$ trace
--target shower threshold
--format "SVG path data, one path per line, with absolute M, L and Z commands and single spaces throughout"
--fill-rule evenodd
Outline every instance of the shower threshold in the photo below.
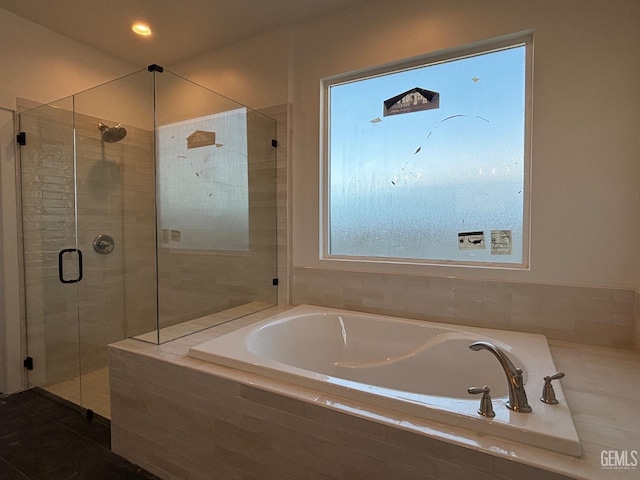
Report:
M 95 413 L 107 419 L 111 419 L 109 379 L 109 369 L 105 367 L 89 373 L 55 384 L 44 387 L 41 389 L 76 405 L 90 409 Z

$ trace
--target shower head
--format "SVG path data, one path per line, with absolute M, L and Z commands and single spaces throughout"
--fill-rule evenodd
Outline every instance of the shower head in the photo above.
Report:
M 125 137 L 127 133 L 126 129 L 119 124 L 115 126 L 110 127 L 105 124 L 101 122 L 98 125 L 98 127 L 101 132 L 102 140 L 107 143 L 115 143 L 121 141 Z

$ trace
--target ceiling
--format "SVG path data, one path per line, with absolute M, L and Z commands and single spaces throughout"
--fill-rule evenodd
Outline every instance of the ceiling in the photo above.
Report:
M 154 63 L 161 65 L 169 65 L 277 28 L 302 22 L 332 13 L 366 1 L 360 0 L 90 0 L 0 0 L 0 7 L 22 17 L 84 44 L 141 67 Z M 147 38 L 138 37 L 130 31 L 130 25 L 135 21 L 144 21 L 150 24 L 154 31 L 154 36 Z

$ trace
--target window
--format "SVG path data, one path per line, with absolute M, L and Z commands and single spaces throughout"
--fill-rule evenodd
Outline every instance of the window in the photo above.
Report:
M 326 113 L 324 199 L 324 258 L 420 263 L 473 264 L 519 267 L 527 267 L 527 193 L 528 169 L 527 94 L 530 39 L 520 38 L 514 42 L 492 45 L 488 48 L 462 51 L 447 57 L 363 75 L 328 79 L 323 82 Z

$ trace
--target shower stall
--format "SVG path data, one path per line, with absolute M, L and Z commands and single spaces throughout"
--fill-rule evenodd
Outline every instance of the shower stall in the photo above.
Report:
M 43 388 L 80 406 L 85 411 L 109 417 L 107 344 L 129 337 L 159 344 L 277 304 L 276 217 L 276 121 L 153 64 L 146 69 L 46 105 L 23 111 L 19 116 L 20 169 L 24 275 L 24 297 L 27 331 L 27 367 L 29 385 Z

